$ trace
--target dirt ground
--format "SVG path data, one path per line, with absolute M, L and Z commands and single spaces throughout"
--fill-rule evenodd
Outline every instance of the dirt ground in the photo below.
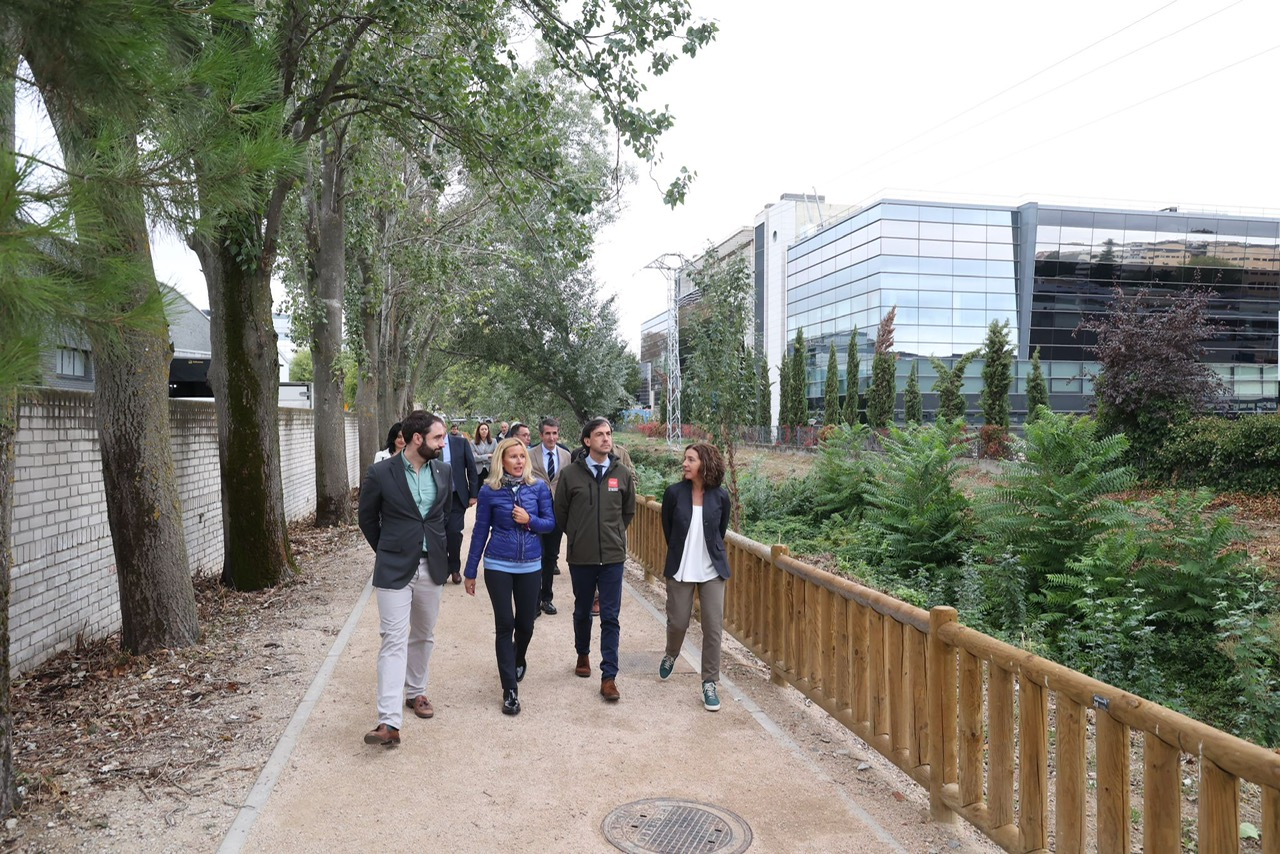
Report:
M 61 654 L 13 682 L 15 762 L 24 803 L 4 829 L 0 850 L 8 852 L 91 851 L 210 851 L 217 847 L 349 614 L 369 576 L 368 550 L 356 527 L 321 531 L 298 525 L 290 529 L 294 552 L 302 572 L 296 581 L 262 594 L 226 591 L 212 578 L 198 578 L 197 593 L 203 637 L 199 646 L 138 657 L 122 654 L 116 636 Z

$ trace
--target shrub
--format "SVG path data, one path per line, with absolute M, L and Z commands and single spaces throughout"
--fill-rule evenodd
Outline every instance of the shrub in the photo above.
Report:
M 823 430 L 827 433 L 821 444 L 813 475 L 816 479 L 816 510 L 820 516 L 840 515 L 849 521 L 860 518 L 865 504 L 868 479 L 867 463 L 863 455 L 863 450 L 869 430 L 865 424 L 832 426 Z
M 1246 416 L 1233 420 L 1216 417 L 1202 417 L 1174 427 L 1156 456 L 1151 474 L 1175 485 L 1189 487 L 1206 486 L 1222 491 L 1236 491 L 1257 494 L 1280 492 L 1280 414 Z
M 1093 418 L 1061 415 L 1042 410 L 1041 418 L 1026 426 L 1026 439 L 1014 447 L 1026 457 L 1024 462 L 1007 463 L 1005 484 L 983 492 L 977 509 L 991 540 L 985 546 L 989 555 L 1014 554 L 1027 569 L 1030 594 L 1038 593 L 1049 573 L 1062 573 L 1070 562 L 1081 557 L 1096 536 L 1131 521 L 1126 509 L 1108 495 L 1130 488 L 1136 479 L 1131 469 L 1117 464 L 1128 445 L 1122 434 L 1099 439 Z
M 954 441 L 958 429 L 956 424 L 944 424 L 938 427 L 913 427 L 903 431 L 891 426 L 884 443 L 885 456 L 872 464 L 866 488 L 866 507 L 862 523 L 871 529 L 873 542 L 877 540 L 878 563 L 921 577 L 926 588 L 938 588 L 935 575 L 940 568 L 956 566 L 967 546 L 969 523 L 969 502 L 954 486 L 953 479 L 958 466 L 957 459 L 966 449 L 964 443 Z

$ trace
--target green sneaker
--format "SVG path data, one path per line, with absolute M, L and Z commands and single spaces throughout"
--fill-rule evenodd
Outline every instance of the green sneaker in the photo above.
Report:
M 664 655 L 661 661 L 659 669 L 659 675 L 661 679 L 666 680 L 672 674 L 675 664 L 675 657 Z
M 704 708 L 709 711 L 714 712 L 720 710 L 720 701 L 718 697 L 716 683 L 710 681 L 702 682 L 702 692 Z

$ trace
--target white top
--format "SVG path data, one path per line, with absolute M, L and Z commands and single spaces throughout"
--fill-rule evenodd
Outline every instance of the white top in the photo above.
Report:
M 692 509 L 692 513 L 679 568 L 675 576 L 675 580 L 687 583 L 699 583 L 716 580 L 719 576 L 711 560 L 706 544 L 703 526 L 703 507 L 695 505 Z
M 375 456 L 372 462 L 376 463 L 389 458 L 393 455 L 386 448 L 375 453 Z

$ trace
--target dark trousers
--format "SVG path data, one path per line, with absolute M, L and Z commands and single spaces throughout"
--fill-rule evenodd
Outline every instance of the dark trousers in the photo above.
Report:
M 460 553 L 465 523 L 465 514 L 468 508 L 469 498 L 460 498 L 455 491 L 452 499 L 450 512 L 446 524 L 446 536 L 448 567 L 450 573 L 461 573 L 461 557 Z
M 541 585 L 540 597 L 542 601 L 553 601 L 553 588 L 554 572 L 557 566 L 563 533 L 561 529 L 557 526 L 552 532 L 540 535 L 542 552 Z
M 592 623 L 591 609 L 595 595 L 599 592 L 601 633 L 600 642 L 600 670 L 602 679 L 614 679 L 618 672 L 618 653 L 620 629 L 619 619 L 622 591 L 623 563 L 597 565 L 569 565 L 575 601 L 573 617 L 576 654 L 587 655 L 590 650 Z
M 483 573 L 484 581 L 492 603 L 495 622 L 495 650 L 502 690 L 517 690 L 516 667 L 526 661 L 526 654 L 534 631 L 534 622 L 538 612 L 539 572 L 509 573 L 486 568 Z

